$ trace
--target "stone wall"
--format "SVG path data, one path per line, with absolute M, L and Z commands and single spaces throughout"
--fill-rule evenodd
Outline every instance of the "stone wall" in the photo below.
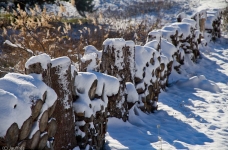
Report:
M 135 45 L 133 41 L 126 41 L 120 38 L 116 39 L 108 39 L 103 42 L 103 50 L 99 51 L 94 47 L 90 45 L 85 48 L 85 53 L 81 61 L 81 71 L 77 70 L 68 57 L 63 57 L 52 59 L 46 54 L 34 56 L 28 60 L 25 66 L 25 75 L 10 73 L 0 79 L 0 88 L 6 92 L 1 92 L 0 102 L 4 102 L 3 96 L 7 96 L 7 92 L 17 95 L 17 81 L 25 81 L 29 83 L 24 85 L 32 85 L 30 89 L 24 88 L 18 89 L 27 94 L 33 93 L 34 87 L 40 91 L 40 95 L 33 97 L 21 94 L 25 97 L 18 97 L 18 101 L 26 101 L 26 108 L 29 113 L 24 119 L 22 123 L 16 121 L 11 123 L 7 128 L 4 135 L 0 137 L 0 146 L 21 146 L 27 149 L 72 149 L 77 146 L 82 149 L 92 148 L 93 149 L 102 149 L 104 142 L 108 119 L 110 117 L 122 118 L 124 122 L 128 120 L 129 111 L 133 106 L 138 107 L 144 112 L 150 113 L 156 110 L 158 106 L 157 104 L 161 90 L 165 90 L 168 83 L 169 77 L 172 73 L 181 73 L 181 66 L 186 65 L 187 61 L 196 62 L 200 55 L 199 46 L 201 42 L 201 38 L 205 36 L 204 31 L 210 33 L 211 37 L 219 37 L 220 33 L 221 12 L 214 12 L 207 12 L 207 17 L 202 17 L 204 13 L 199 13 L 191 19 L 181 18 L 180 22 L 166 26 L 159 30 L 152 31 L 148 34 L 147 43 L 144 45 Z M 9 83 L 15 83 L 15 87 L 8 89 L 3 84 Z M 13 111 L 17 110 L 16 102 L 14 107 L 8 106 Z M 200 24 L 206 23 L 205 27 Z M 210 24 L 210 30 L 208 24 Z

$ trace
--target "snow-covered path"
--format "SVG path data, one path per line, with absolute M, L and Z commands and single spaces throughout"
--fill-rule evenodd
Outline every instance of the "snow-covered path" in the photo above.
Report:
M 137 150 L 141 149 L 145 150 L 156 149 L 163 149 L 167 150 L 174 149 L 197 149 L 216 150 L 214 149 L 224 150 L 228 149 L 228 39 L 221 38 L 215 43 L 210 43 L 208 47 L 202 49 L 202 57 L 197 65 L 193 65 L 189 70 L 185 70 L 190 73 L 186 75 L 190 78 L 184 78 L 168 87 L 166 92 L 161 92 L 159 99 L 159 109 L 156 113 L 147 115 L 136 108 L 131 110 L 130 115 L 129 122 L 125 123 L 117 119 L 109 119 L 108 130 L 106 137 L 106 149 L 126 149 Z M 160 142 L 158 137 L 161 137 Z

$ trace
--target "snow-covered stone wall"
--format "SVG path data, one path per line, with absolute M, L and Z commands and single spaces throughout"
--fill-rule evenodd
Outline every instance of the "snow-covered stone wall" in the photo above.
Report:
M 53 113 L 55 109 L 57 96 L 54 90 L 45 84 L 42 80 L 42 76 L 38 74 L 33 74 L 25 75 L 14 73 L 9 73 L 0 79 L 0 121 L 0 146 L 9 146 L 13 147 L 17 146 L 28 149 L 42 149 L 48 147 L 47 142 L 51 147 L 57 128 L 57 124 L 55 118 L 53 118 Z
M 76 135 L 77 143 L 81 149 L 86 149 L 87 147 L 91 147 L 94 149 L 101 149 L 103 146 L 107 127 L 107 123 L 108 119 L 107 118 L 109 114 L 108 109 L 108 104 L 118 93 L 120 84 L 117 78 L 104 74 L 97 72 L 90 71 L 92 72 L 79 72 L 74 81 L 75 91 L 77 96 L 74 100 L 73 105 L 75 115 L 75 119 Z
M 200 57 L 199 46 L 204 36 L 204 29 L 213 32 L 212 37 L 220 34 L 220 19 L 221 12 L 211 12 L 207 11 L 207 16 L 203 18 L 205 12 L 201 12 L 191 19 L 185 18 L 181 18 L 179 22 L 166 26 L 161 29 L 152 31 L 148 34 L 147 43 L 144 45 L 137 45 L 132 41 L 126 41 L 122 38 L 108 39 L 103 42 L 103 50 L 99 51 L 92 45 L 86 46 L 84 55 L 81 59 L 80 71 L 77 70 L 75 66 L 68 57 L 60 57 L 52 60 L 47 54 L 43 54 L 31 57 L 25 64 L 25 71 L 27 75 L 12 73 L 7 74 L 0 79 L 0 146 L 19 146 L 29 149 L 58 149 L 62 148 L 67 149 L 72 149 L 76 146 L 82 149 L 100 149 L 103 147 L 107 125 L 108 117 L 114 117 L 121 118 L 127 122 L 130 109 L 138 106 L 142 111 L 150 113 L 156 110 L 158 106 L 157 104 L 161 90 L 165 90 L 171 75 L 181 73 L 181 67 L 195 62 Z M 201 27 L 201 23 L 205 23 L 205 27 Z
M 118 94 L 113 100 L 109 101 L 108 105 L 109 117 L 114 117 L 121 118 L 125 121 L 128 120 L 128 103 L 126 97 L 127 97 L 126 88 L 126 82 L 133 82 L 134 78 L 134 47 L 134 42 L 132 41 L 126 41 L 121 38 L 117 38 L 119 39 L 108 39 L 103 42 L 103 48 L 100 67 L 100 72 L 116 77 L 119 81 L 120 85 Z
M 197 29 L 201 31 L 201 33 L 203 33 L 204 38 L 208 40 L 208 41 L 213 40 L 220 37 L 221 35 L 221 28 L 222 12 L 223 14 L 222 10 L 214 9 L 210 9 L 208 10 L 203 10 L 199 12 L 198 12 L 192 16 L 192 20 L 193 19 L 195 20 L 197 24 L 196 25 Z

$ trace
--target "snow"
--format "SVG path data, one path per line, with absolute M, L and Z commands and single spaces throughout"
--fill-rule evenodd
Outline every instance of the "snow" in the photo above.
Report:
M 147 42 L 144 46 L 147 46 L 153 48 L 157 50 L 159 43 L 157 40 L 155 40 Z M 159 39 L 159 41 L 160 41 L 160 40 Z
M 104 86 L 105 94 L 108 96 L 112 96 L 118 93 L 120 84 L 117 78 L 114 77 L 109 75 L 103 74 L 98 72 L 92 71 L 92 73 L 96 75 L 98 82 L 97 88 L 96 90 L 96 94 L 101 95 L 102 93 L 103 88 Z
M 126 43 L 124 39 L 122 38 L 113 38 L 115 39 L 111 38 L 113 39 L 106 39 L 103 43 L 104 46 L 108 46 L 112 47 L 113 45 L 116 46 L 122 47 L 125 46 Z
M 85 54 L 96 53 L 97 54 L 99 59 L 101 59 L 102 53 L 102 51 L 97 50 L 93 45 L 89 45 L 85 47 L 84 46 Z
M 204 45 L 201 50 L 202 57 L 195 65 L 191 60 L 192 54 L 188 54 L 184 55 L 183 50 L 179 49 L 182 57 L 185 57 L 185 64 L 180 68 L 182 74 L 178 74 L 172 68 L 172 73 L 169 79 L 169 86 L 166 91 L 161 93 L 158 100 L 159 110 L 152 114 L 147 114 L 143 113 L 136 107 L 132 107 L 129 111 L 129 121 L 124 123 L 121 119 L 113 118 L 109 118 L 108 125 L 108 131 L 106 134 L 106 149 L 177 149 L 227 149 L 228 121 L 227 122 L 228 86 L 227 82 L 228 74 L 228 45 L 224 42 L 228 39 L 222 39 L 217 42 L 213 43 L 208 46 Z M 166 38 L 178 30 L 185 38 L 190 35 L 190 28 L 194 26 L 194 21 L 185 18 L 182 23 L 175 23 L 165 27 L 161 30 L 153 31 L 148 34 L 153 38 L 147 40 L 148 43 L 144 46 L 136 46 L 136 75 L 142 79 L 143 71 L 148 72 L 156 68 L 160 64 L 150 65 L 145 70 L 144 68 L 155 53 L 154 59 L 158 62 L 156 57 L 161 56 L 161 63 L 166 63 L 171 60 L 176 49 L 168 43 L 170 39 L 161 41 L 162 56 L 156 50 L 161 37 Z M 92 82 L 97 79 L 98 83 L 97 94 L 102 94 L 104 89 L 104 97 L 107 101 L 107 95 L 113 95 L 118 90 L 119 84 L 118 80 L 114 78 L 106 81 L 101 74 L 91 72 L 92 75 L 76 79 L 82 89 L 84 83 L 84 91 L 88 91 Z M 186 11 L 186 16 L 190 16 L 198 11 L 210 8 L 223 8 L 226 6 L 224 0 L 202 0 L 198 1 L 192 0 L 174 0 L 184 5 L 182 11 Z M 77 102 L 80 103 L 75 110 L 80 110 L 80 112 L 88 112 L 87 116 L 91 115 L 100 108 L 98 105 L 106 105 L 102 99 L 95 99 L 91 102 L 88 96 L 84 93 L 80 93 Z M 14 103 L 20 105 L 18 98 L 22 93 L 18 94 L 17 87 L 5 89 L 5 84 L 0 84 L 1 94 L 9 98 L 9 103 L 5 103 L 11 110 Z M 95 0 L 96 7 L 103 9 L 110 8 L 111 10 L 121 8 L 121 5 L 129 5 L 137 0 L 105 1 Z M 128 43 L 122 39 L 109 40 L 109 39 L 104 42 L 105 46 L 119 46 L 120 49 Z M 211 29 L 211 23 L 218 16 L 212 12 L 208 17 L 208 21 L 205 27 Z M 144 82 L 148 83 L 149 76 L 147 73 L 145 77 L 136 87 L 145 87 Z M 95 49 L 89 46 L 85 53 L 95 52 L 101 54 Z M 169 11 L 171 15 L 176 16 L 179 12 L 175 12 Z M 85 133 L 78 129 L 78 133 L 84 137 Z M 15 87 L 10 81 L 7 85 Z M 198 37 L 200 31 L 194 31 Z M 134 89 L 127 92 L 135 93 Z M 45 59 L 47 62 L 41 66 L 46 66 L 48 59 Z M 117 65 L 123 60 L 117 60 Z M 4 77 L 2 82 L 0 78 L 0 83 L 5 82 Z M 139 97 L 146 97 L 142 93 Z M 73 13 L 72 7 L 68 10 Z M 23 85 L 28 83 L 23 82 L 19 82 Z M 29 88 L 24 91 L 32 87 L 28 82 Z M 0 113 L 1 118 L 5 116 Z M 0 127 L 6 126 L 2 123 Z M 178 63 L 174 61 L 174 66 Z M 88 107 L 91 103 L 92 108 Z M 41 88 L 39 92 L 43 93 Z M 19 117 L 22 120 L 26 118 Z M 59 65 L 61 61 L 57 61 Z M 3 96 L 0 96 L 1 101 Z M 151 41 L 154 39 L 158 41 Z M 131 84 L 128 85 L 133 88 Z M 70 4 L 66 2 L 66 5 Z
M 182 21 L 182 22 L 192 24 L 190 25 L 194 28 L 196 28 L 196 21 L 192 19 L 186 18 L 185 17 Z
M 2 44 L 6 44 L 14 48 L 20 48 L 26 50 L 28 53 L 33 54 L 33 51 L 30 49 L 26 49 L 26 48 L 21 46 L 21 44 L 14 44 L 10 41 L 8 40 L 4 40 L 6 41 Z
M 93 83 L 97 78 L 95 77 L 97 76 L 92 73 L 86 72 L 78 72 L 78 75 L 76 76 L 74 85 L 76 85 L 77 91 L 79 93 L 88 93 L 90 88 Z
M 212 22 L 216 20 L 216 16 L 212 14 L 208 14 L 210 15 L 207 15 L 207 21 L 206 19 L 205 29 L 213 29 L 212 23 L 214 23 Z
M 133 83 L 129 82 L 126 82 L 126 87 L 128 96 L 127 94 L 127 102 L 136 103 L 134 102 L 138 101 L 138 94 Z
M 24 75 L 16 73 L 9 73 L 4 76 L 4 77 L 0 79 L 0 104 L 1 102 L 0 109 L 0 120 L 5 120 L 0 122 L 0 137 L 4 137 L 8 128 L 10 127 L 12 123 L 16 122 L 18 125 L 19 129 L 20 129 L 24 121 L 30 117 L 31 115 L 31 108 L 34 103 L 38 100 L 43 99 L 43 95 L 47 90 L 47 96 L 44 104 L 43 105 L 42 111 L 53 105 L 57 98 L 57 96 L 53 89 L 52 89 L 40 80 L 41 79 L 40 75 L 30 74 L 32 75 Z M 41 111 L 41 113 L 39 117 L 41 117 L 42 113 Z M 33 135 L 32 133 L 31 136 Z
M 96 70 L 97 66 L 97 61 L 96 63 L 98 55 L 97 54 L 93 52 L 93 53 L 86 54 L 85 53 L 81 59 L 81 62 L 85 63 L 86 61 L 90 61 L 91 59 L 91 62 L 87 65 L 86 70 L 89 71 Z
M 160 30 L 154 30 L 150 32 L 149 31 L 148 36 L 150 36 L 150 40 L 148 37 L 147 42 L 155 40 L 160 41 L 160 36 L 161 38 L 162 34 Z
M 199 75 L 201 76 L 194 76 L 190 78 L 186 81 L 181 81 L 176 84 L 180 86 L 180 87 L 184 87 L 187 88 L 187 87 L 192 89 L 197 88 L 202 89 L 206 91 L 208 91 L 212 93 L 215 92 L 213 93 L 217 93 L 221 92 L 221 91 L 217 84 L 212 81 L 207 80 L 204 75 Z
M 79 146 L 78 146 L 74 148 L 72 149 L 74 150 L 80 150 Z
M 105 109 L 102 110 L 101 107 L 106 108 L 108 103 L 108 96 L 112 96 L 117 94 L 119 90 L 119 86 L 120 86 L 118 79 L 114 77 L 108 75 L 93 71 L 89 72 L 78 72 L 78 74 L 75 79 L 75 83 L 74 84 L 77 89 L 76 88 L 76 93 L 79 98 L 73 103 L 74 111 L 77 113 L 84 113 L 85 117 L 90 117 L 93 115 L 95 116 L 97 111 L 101 111 L 100 110 L 104 111 Z M 89 97 L 88 93 L 90 89 L 91 86 L 96 79 L 97 81 L 97 87 L 95 93 L 96 94 L 100 96 L 102 97 L 100 98 L 96 98 L 92 100 Z
M 65 56 L 61 57 L 59 57 L 51 60 L 52 67 L 60 66 L 64 66 L 63 65 L 71 63 L 71 61 L 69 57 Z
M 145 67 L 147 63 L 149 63 L 151 58 L 153 58 L 153 54 L 154 54 L 154 58 L 157 59 L 159 55 L 159 53 L 153 48 L 145 46 L 141 46 L 137 45 L 135 47 L 135 56 L 138 56 L 136 57 L 135 58 L 135 67 L 136 69 L 135 76 L 141 79 L 143 78 L 144 67 Z M 151 69 L 155 69 L 159 66 L 158 61 L 155 60 L 155 64 L 153 65 Z
M 182 38 L 184 39 L 188 37 L 190 35 L 191 31 L 191 27 L 192 25 L 188 23 L 182 22 L 180 23 L 173 23 L 172 26 L 177 27 L 179 27 L 180 31 L 179 29 L 179 33 L 183 34 L 183 37 Z
M 73 107 L 75 112 L 78 113 L 84 113 L 86 117 L 90 118 L 93 113 L 89 106 L 91 103 L 91 101 L 88 94 L 89 91 L 91 86 L 96 79 L 96 76 L 94 74 L 85 72 L 78 72 L 78 75 L 76 76 L 74 85 L 76 86 L 76 92 L 79 97 L 76 102 L 73 103 Z
M 12 47 L 17 48 L 19 46 L 15 44 L 14 44 L 8 40 L 7 40 L 2 44 L 6 44 Z
M 185 17 L 186 19 L 186 15 L 185 12 L 183 12 L 179 13 L 176 17 L 177 18 L 179 18 L 182 22 Z
M 201 51 L 202 57 L 197 64 L 186 64 L 183 68 L 181 67 L 183 74 L 179 74 L 178 78 L 178 82 L 170 80 L 169 86 L 166 90 L 160 94 L 158 102 L 158 111 L 152 114 L 146 114 L 142 112 L 136 106 L 129 111 L 129 121 L 125 123 L 115 118 L 110 118 L 108 122 L 108 131 L 106 134 L 106 149 L 131 149 L 129 150 L 146 149 L 150 150 L 157 149 L 168 149 L 172 150 L 177 149 L 227 149 L 228 122 L 227 118 L 228 110 L 228 86 L 227 82 L 228 76 L 228 48 L 227 39 L 222 38 L 217 42 L 213 43 L 209 43 L 207 47 L 201 47 Z M 192 62 L 187 59 L 187 61 Z
M 177 51 L 177 48 L 171 43 L 167 41 L 167 40 L 162 38 L 161 41 L 161 53 L 167 57 L 170 63 L 170 61 L 173 61 L 173 57 L 174 53 L 178 52 Z
M 28 68 L 29 66 L 33 64 L 38 63 L 38 62 L 42 64 L 41 65 L 43 69 L 47 69 L 47 64 L 51 62 L 51 60 L 50 56 L 45 53 L 41 54 L 37 56 L 33 56 L 29 58 L 25 64 L 25 68 L 29 69 Z

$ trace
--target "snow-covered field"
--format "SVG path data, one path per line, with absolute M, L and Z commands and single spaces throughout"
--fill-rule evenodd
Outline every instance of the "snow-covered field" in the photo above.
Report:
M 125 123 L 115 118 L 109 119 L 108 128 L 108 132 L 106 135 L 106 149 L 129 149 L 134 150 L 145 149 L 163 149 L 167 150 L 174 149 L 210 149 L 214 150 L 217 149 L 224 150 L 228 148 L 228 66 L 228 39 L 222 38 L 215 43 L 210 43 L 208 47 L 201 51 L 202 53 L 202 57 L 196 65 L 192 66 L 187 72 L 189 72 L 188 76 L 193 78 L 186 79 L 183 75 L 183 80 L 177 82 L 168 87 L 166 92 L 161 92 L 159 99 L 159 110 L 153 114 L 145 114 L 136 108 L 130 111 L 130 115 L 129 122 Z

